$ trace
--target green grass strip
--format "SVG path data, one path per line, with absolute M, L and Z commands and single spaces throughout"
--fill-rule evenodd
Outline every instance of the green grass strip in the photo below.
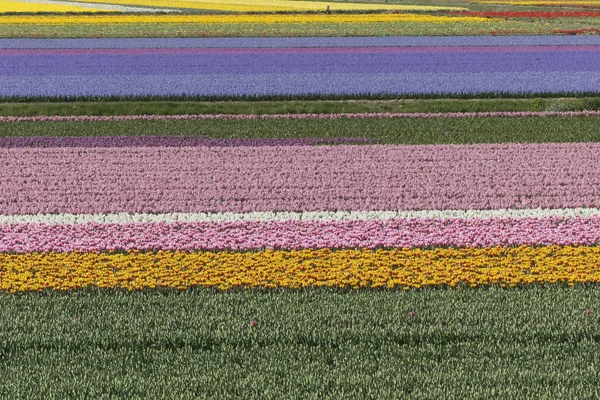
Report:
M 5 398 L 216 398 L 274 399 L 343 398 L 445 398 L 598 398 L 600 394 L 600 290 L 594 287 L 549 286 L 510 290 L 502 289 L 394 291 L 286 290 L 221 292 L 206 290 L 193 290 L 180 293 L 122 293 L 95 291 L 61 294 L 0 295 L 0 397 Z
M 504 143 L 508 142 L 523 143 L 566 142 L 600 142 L 600 117 L 594 116 L 580 117 L 459 118 L 422 118 L 310 120 L 256 120 L 150 121 L 136 120 L 132 121 L 92 122 L 88 121 L 76 122 L 17 122 L 0 124 L 0 136 L 79 136 L 202 135 L 217 139 L 228 138 L 335 138 L 369 137 L 373 143 L 400 144 L 435 144 Z
M 38 115 L 51 116 L 86 115 L 169 115 L 192 114 L 274 114 L 301 113 L 352 113 L 417 112 L 422 113 L 445 112 L 529 111 L 575 111 L 600 109 L 600 98 L 557 98 L 511 99 L 409 99 L 387 100 L 321 101 L 300 100 L 284 101 L 238 101 L 216 102 L 188 101 L 126 101 L 30 102 L 0 103 L 0 116 L 34 116 Z

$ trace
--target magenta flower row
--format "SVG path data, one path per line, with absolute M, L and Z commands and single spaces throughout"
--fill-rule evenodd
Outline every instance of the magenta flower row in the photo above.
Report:
M 116 121 L 139 120 L 259 120 L 282 119 L 309 119 L 330 120 L 335 119 L 402 118 L 444 118 L 487 117 L 537 117 L 590 116 L 600 116 L 600 111 L 568 111 L 554 112 L 544 111 L 540 112 L 534 111 L 525 111 L 521 112 L 460 112 L 438 113 L 343 113 L 321 114 L 266 114 L 258 115 L 236 114 L 209 114 L 187 115 L 126 115 L 104 116 L 25 116 L 21 117 L 13 116 L 0 116 L 0 123 L 17 122 L 71 121 Z
M 600 217 L 548 218 L 537 218 L 449 219 L 392 219 L 384 221 L 363 220 L 347 221 L 240 221 L 173 223 L 82 224 L 48 225 L 44 224 L 0 225 L 0 252 L 13 252 L 17 253 L 122 250 L 217 250 L 221 249 L 242 250 L 265 249 L 350 248 L 406 248 L 435 246 L 474 247 L 533 245 L 595 245 L 600 243 Z
M 559 144 L 408 145 L 228 147 L 30 148 L 0 149 L 0 214 L 7 215 L 72 213 L 77 214 L 118 213 L 225 212 L 284 211 L 457 210 L 481 209 L 586 208 L 600 207 L 600 143 L 567 143 Z

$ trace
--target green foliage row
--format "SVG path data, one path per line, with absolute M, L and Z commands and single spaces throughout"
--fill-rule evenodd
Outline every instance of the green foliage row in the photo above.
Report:
M 330 138 L 367 137 L 372 139 L 370 143 L 403 144 L 431 144 L 510 143 L 577 142 L 600 142 L 600 117 L 596 116 L 586 117 L 529 117 L 507 118 L 424 118 L 305 120 L 206 120 L 200 121 L 184 120 L 160 121 L 74 122 L 17 122 L 0 124 L 0 136 L 78 136 L 201 135 L 213 138 L 286 138 L 325 137 Z
M 279 101 L 228 101 L 218 102 L 196 101 L 170 101 L 166 100 L 144 101 L 98 101 L 54 102 L 32 102 L 0 103 L 0 116 L 23 116 L 116 115 L 161 115 L 194 114 L 251 114 L 324 113 L 383 113 L 387 112 L 398 113 L 477 112 L 500 111 L 567 111 L 600 110 L 600 98 L 596 97 L 583 98 L 484 99 L 416 99 L 331 101 L 301 100 Z
M 412 291 L 271 290 L 258 290 L 223 292 L 201 289 L 178 292 L 142 292 L 126 293 L 95 290 L 63 294 L 55 292 L 0 296 L 0 398 L 200 398 L 297 399 L 428 398 L 432 399 L 535 398 L 599 398 L 600 392 L 600 293 L 597 287 L 536 286 L 522 289 L 435 289 Z
M 408 22 L 404 21 L 376 23 L 321 23 L 299 24 L 278 23 L 274 24 L 247 23 L 241 24 L 208 24 L 204 25 L 181 23 L 127 23 L 99 25 L 95 24 L 62 25 L 42 24 L 1 24 L 0 37 L 9 38 L 13 37 L 26 38 L 34 37 L 65 38 L 100 37 L 253 37 L 258 36 L 271 37 L 292 36 L 296 37 L 313 36 L 424 36 L 485 35 L 545 35 L 568 34 L 596 34 L 598 27 L 597 18 L 561 18 L 549 20 L 542 20 L 533 18 L 479 22 L 453 22 L 444 24 L 433 22 Z

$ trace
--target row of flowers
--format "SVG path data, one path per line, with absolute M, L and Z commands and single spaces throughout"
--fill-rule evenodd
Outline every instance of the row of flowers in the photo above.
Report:
M 515 248 L 495 247 L 491 248 L 383 250 L 345 250 L 333 251 L 328 249 L 292 251 L 230 252 L 144 252 L 136 251 L 121 253 L 48 253 L 0 254 L 0 291 L 14 292 L 50 290 L 68 290 L 93 286 L 103 288 L 137 290 L 162 287 L 181 289 L 198 286 L 225 289 L 240 287 L 292 288 L 309 287 L 375 288 L 382 287 L 417 288 L 431 286 L 462 286 L 494 285 L 509 286 L 564 282 L 572 284 L 600 283 L 600 247 L 572 246 L 557 246 L 535 247 L 522 246 Z
M 52 121 L 61 122 L 95 121 L 102 122 L 140 120 L 261 120 L 326 120 L 349 119 L 380 119 L 403 118 L 479 118 L 496 117 L 503 118 L 526 117 L 566 117 L 589 116 L 600 116 L 600 111 L 592 110 L 585 110 L 581 111 L 540 111 L 500 112 L 478 112 L 414 113 L 330 113 L 326 114 L 308 113 L 268 114 L 255 115 L 249 114 L 194 114 L 172 115 L 124 115 L 102 116 L 84 115 L 62 116 L 0 116 L 0 123 L 27 122 L 48 122 Z M 25 140 L 25 138 L 19 139 L 0 138 L 1 141 L 12 140 Z M 53 140 L 64 140 L 64 138 L 53 138 Z M 327 140 L 335 140 L 333 137 Z
M 532 245 L 595 245 L 600 243 L 600 216 L 588 218 L 573 218 L 557 217 L 541 218 L 445 219 L 401 219 L 338 221 L 227 221 L 217 222 L 100 224 L 96 223 L 59 225 L 29 224 L 0 225 L 0 252 L 10 253 L 127 250 L 183 250 L 187 251 L 228 249 L 238 251 L 268 249 L 292 249 L 296 250 L 323 248 L 337 249 L 350 248 L 372 249 L 381 248 L 407 248 L 441 246 L 464 247 L 482 247 Z
M 264 47 L 250 48 L 246 46 L 238 47 L 227 47 L 208 46 L 172 48 L 174 47 L 110 48 L 105 47 L 87 48 L 78 47 L 53 49 L 43 48 L 20 48 L 0 49 L 0 56 L 55 56 L 159 56 L 186 56 L 273 55 L 295 56 L 300 55 L 346 55 L 367 54 L 372 55 L 379 54 L 462 53 L 531 53 L 566 52 L 587 52 L 596 51 L 600 48 L 597 44 L 591 45 L 569 45 L 563 44 L 542 46 L 535 44 L 531 45 L 508 46 L 504 45 L 491 46 L 487 45 L 446 46 L 385 46 L 379 45 L 358 47 L 354 46 L 337 46 L 285 47 L 279 48 L 270 46 Z M 208 65 L 201 65 L 208 69 Z
M 32 148 L 0 149 L 3 172 L 0 176 L 0 215 L 70 213 L 77 214 L 122 213 L 221 212 L 324 211 L 439 210 L 562 208 L 600 208 L 600 143 L 573 143 L 569 144 L 510 144 L 391 146 L 387 145 L 192 147 Z
M 315 221 L 319 222 L 340 221 L 386 221 L 394 219 L 419 220 L 458 220 L 521 219 L 568 218 L 591 218 L 600 217 L 600 208 L 567 208 L 547 209 L 537 208 L 532 209 L 461 210 L 377 211 L 347 211 L 261 212 L 235 213 L 231 212 L 211 213 L 184 213 L 180 212 L 168 213 L 129 213 L 107 214 L 44 214 L 22 215 L 0 215 L 0 225 L 16 225 L 39 224 L 49 225 L 105 224 L 157 223 L 230 222 L 248 221 L 255 222 L 284 221 Z
M 146 15 L 127 14 L 113 15 L 62 15 L 24 16 L 18 15 L 0 16 L 0 24 L 71 25 L 89 24 L 93 25 L 116 24 L 262 24 L 307 24 L 316 23 L 339 24 L 357 23 L 414 22 L 429 23 L 490 22 L 488 18 L 465 16 L 441 16 L 422 14 L 382 13 L 366 14 L 359 14 L 207 14 L 194 14 L 180 15 L 168 14 Z
M 359 50 L 355 48 L 293 49 L 265 54 L 266 49 L 214 54 L 199 54 L 188 48 L 180 54 L 165 54 L 145 48 L 141 53 L 128 48 L 120 55 L 98 54 L 67 55 L 63 49 L 44 55 L 17 55 L 0 57 L 0 73 L 6 83 L 0 87 L 0 97 L 174 96 L 239 97 L 324 95 L 328 96 L 450 94 L 503 93 L 587 93 L 595 91 L 594 83 L 600 73 L 600 46 L 594 46 L 537 46 L 521 48 L 513 46 L 483 47 L 478 48 L 466 47 L 457 49 L 378 47 Z
M 5 13 L 81 13 L 108 12 L 127 12 L 136 13 L 179 12 L 179 10 L 174 10 L 163 8 L 141 7 L 129 6 L 121 4 L 103 4 L 99 2 L 89 2 L 93 4 L 86 5 L 82 2 L 47 0 L 22 1 L 16 0 L 3 0 L 0 4 L 0 14 Z
M 569 7 L 586 8 L 584 7 L 594 8 L 598 8 L 598 2 L 595 0 L 476 0 L 472 2 L 483 4 L 495 4 L 517 6 L 526 6 L 549 7 Z
M 163 49 L 172 48 L 176 49 L 243 48 L 259 49 L 264 48 L 274 48 L 278 49 L 295 48 L 331 47 L 336 48 L 391 47 L 430 47 L 453 46 L 583 46 L 600 45 L 600 36 L 551 36 L 544 36 L 381 36 L 359 37 L 273 37 L 187 38 L 146 38 L 92 39 L 80 38 L 72 40 L 22 39 L 0 39 L 0 49 L 12 49 L 22 51 L 29 50 L 54 49 L 84 49 L 88 50 L 97 49 Z
M 309 11 L 325 11 L 329 5 L 331 11 L 409 11 L 461 10 L 465 8 L 455 7 L 408 5 L 393 5 L 372 3 L 368 4 L 349 2 L 338 2 L 330 3 L 315 1 L 297 1 L 281 0 L 255 1 L 223 0 L 198 1 L 166 0 L 118 0 L 111 3 L 123 4 L 122 8 L 131 5 L 147 7 L 154 12 L 167 11 L 171 9 L 182 10 L 196 9 L 204 11 L 223 12 L 231 11 L 236 12 L 246 12 Z M 34 0 L 23 9 L 15 10 L 33 12 L 50 11 L 45 8 L 46 5 L 56 3 L 56 0 Z M 118 5 L 112 4 L 100 4 L 93 0 L 83 0 L 83 3 L 92 3 L 89 7 L 104 8 L 101 6 L 112 7 L 118 10 Z M 68 9 L 62 10 L 57 7 L 57 11 L 77 11 L 77 7 L 87 7 L 76 2 L 77 6 L 72 6 Z M 7 5 L 8 11 L 13 11 L 11 5 Z M 12 0 L 4 0 L 12 4 Z M 1 5 L 0 11 L 4 11 Z M 150 7 L 161 7 L 159 8 L 149 8 Z M 107 3 L 112 1 L 103 1 Z M 120 11 L 129 11 L 125 9 Z
M 568 18 L 596 18 L 600 17 L 600 11 L 454 11 L 452 15 L 472 16 L 492 18 L 526 18 L 545 19 Z

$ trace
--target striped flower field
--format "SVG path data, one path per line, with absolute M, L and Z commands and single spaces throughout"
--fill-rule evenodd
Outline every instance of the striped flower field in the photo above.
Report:
M 595 255 L 600 237 L 600 148 L 595 144 L 519 144 L 415 146 L 323 143 L 319 145 L 272 140 L 265 143 L 221 140 L 213 146 L 210 141 L 167 137 L 78 139 L 74 145 L 63 139 L 20 143 L 4 137 L 2 189 L 0 200 L 3 264 L 2 289 L 8 291 L 85 288 L 90 286 L 134 288 L 216 286 L 223 288 L 325 286 L 348 287 L 403 287 L 541 283 L 545 282 L 594 283 L 599 279 Z
M 0 398 L 246 398 L 250 399 L 349 398 L 596 398 L 600 396 L 600 46 L 598 36 L 294 37 L 11 39 L 0 41 Z M 99 6 L 145 8 L 144 14 L 76 15 L 80 18 L 219 18 L 258 18 L 265 15 L 245 13 L 254 0 L 188 1 L 194 12 L 152 15 L 151 7 L 174 7 L 171 0 L 98 1 Z M 497 18 L 478 10 L 440 11 L 435 17 Z M 329 18 L 327 14 L 277 12 L 269 18 Z M 198 14 L 202 7 L 234 7 L 239 14 Z M 351 13 L 334 13 L 335 18 L 361 18 L 363 4 Z M 396 18 L 394 13 L 369 14 L 364 17 Z M 264 7 L 284 7 L 288 2 L 275 0 Z M 312 7 L 314 3 L 298 1 L 297 7 Z M 17 14 L 3 17 L 31 18 L 35 15 Z

